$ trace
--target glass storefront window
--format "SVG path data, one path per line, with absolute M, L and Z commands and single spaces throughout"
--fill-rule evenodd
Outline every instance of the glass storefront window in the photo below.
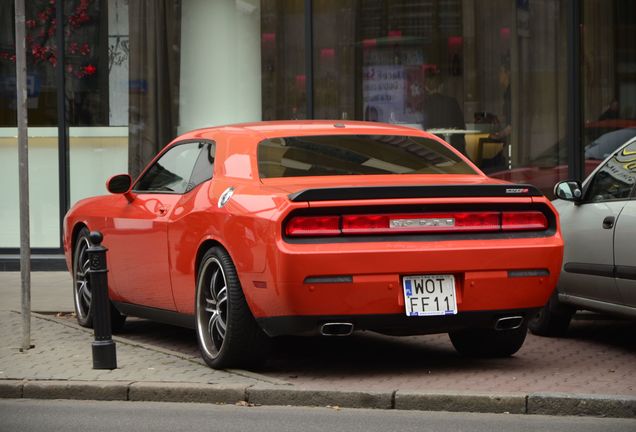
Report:
M 357 118 L 355 104 L 357 80 L 359 76 L 355 68 L 357 48 L 356 41 L 356 20 L 357 2 L 353 0 L 336 1 L 330 0 L 315 0 L 313 4 L 313 27 L 314 103 L 314 117 L 318 119 L 352 119 Z
M 304 19 L 305 9 L 303 0 L 261 0 L 261 66 L 262 120 L 307 119 L 307 96 L 306 92 L 307 80 L 305 64 L 305 30 Z
M 134 176 L 176 135 L 195 128 L 250 121 L 316 118 L 379 121 L 400 124 L 431 131 L 449 142 L 491 176 L 513 182 L 532 183 L 549 196 L 555 183 L 568 177 L 566 131 L 566 21 L 567 0 L 313 0 L 309 11 L 304 0 L 163 0 L 159 2 L 120 0 L 65 0 L 66 55 L 65 64 L 67 116 L 70 129 L 70 182 L 71 204 L 84 197 L 106 193 L 104 182 L 110 175 L 127 171 Z M 636 130 L 636 49 L 633 42 L 636 31 L 636 6 L 632 0 L 585 0 L 582 5 L 583 144 L 586 148 L 586 169 L 592 169 L 607 149 Z M 27 1 L 29 106 L 31 145 L 33 246 L 59 247 L 57 113 L 55 5 L 51 0 Z M 0 247 L 17 247 L 17 165 L 13 3 L 0 1 L 0 178 L 9 188 L 3 192 L 2 201 L 14 204 L 0 208 Z M 307 36 L 305 22 L 311 17 L 313 34 Z
M 636 3 L 630 0 L 616 0 L 612 1 L 586 0 L 583 4 L 583 20 L 581 69 L 583 85 L 583 102 L 582 111 L 584 122 L 582 133 L 582 144 L 584 148 L 584 167 L 586 176 L 618 147 L 636 135 L 636 44 Z
M 56 11 L 49 1 L 40 0 L 26 3 L 27 69 L 27 104 L 30 126 L 37 126 L 29 130 L 30 209 L 31 245 L 37 248 L 59 248 L 59 185 L 57 133 L 54 127 L 57 122 L 55 67 L 57 63 L 55 44 L 55 26 L 50 22 Z M 0 194 L 0 248 L 15 248 L 19 246 L 19 193 L 16 91 L 14 3 L 4 0 L 0 5 L 0 183 L 2 187 Z
M 65 56 L 64 65 L 66 76 L 67 116 L 70 126 L 102 126 L 108 124 L 108 86 L 106 81 L 109 69 L 105 33 L 106 22 L 100 18 L 106 14 L 100 8 L 105 2 L 91 0 L 65 1 Z M 57 126 L 57 93 L 56 70 L 59 55 L 56 43 L 57 24 L 55 17 L 55 0 L 33 0 L 26 2 L 26 36 L 29 127 Z M 15 31 L 13 2 L 5 1 L 0 4 L 0 74 L 2 81 L 0 100 L 0 127 L 12 127 L 17 123 L 15 104 Z
M 567 176 L 565 133 L 565 59 L 563 55 L 566 40 L 564 0 L 521 2 L 498 0 L 483 2 L 467 0 L 356 0 L 340 1 L 318 0 L 313 2 L 314 105 L 316 118 L 343 118 L 396 123 L 432 131 L 448 141 L 490 175 L 511 181 L 533 183 L 549 194 L 556 182 Z

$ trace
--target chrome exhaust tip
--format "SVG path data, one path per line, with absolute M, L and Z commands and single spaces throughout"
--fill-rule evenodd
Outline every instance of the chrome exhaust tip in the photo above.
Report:
M 521 316 L 513 316 L 501 318 L 497 320 L 494 326 L 495 330 L 511 330 L 518 329 L 522 325 L 524 318 Z
M 348 336 L 352 334 L 354 327 L 352 323 L 326 323 L 321 326 L 320 330 L 320 334 L 324 336 Z

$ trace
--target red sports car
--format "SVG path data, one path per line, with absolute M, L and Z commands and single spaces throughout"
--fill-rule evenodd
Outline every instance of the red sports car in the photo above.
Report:
M 212 367 L 248 366 L 265 360 L 268 335 L 305 335 L 346 336 L 359 329 L 396 335 L 448 332 L 455 349 L 468 356 L 508 356 L 519 350 L 526 336 L 526 323 L 547 300 L 554 288 L 561 268 L 563 245 L 556 212 L 548 200 L 530 185 L 515 185 L 486 177 L 470 161 L 437 137 L 414 129 L 377 123 L 318 121 L 289 121 L 244 124 L 201 129 L 182 135 L 166 146 L 133 183 L 128 174 L 113 176 L 106 185 L 111 194 L 78 202 L 65 217 L 64 245 L 68 267 L 73 274 L 76 315 L 81 326 L 92 326 L 91 289 L 87 276 L 88 231 L 101 231 L 108 251 L 109 285 L 113 327 L 121 327 L 127 314 L 195 328 L 203 359 Z

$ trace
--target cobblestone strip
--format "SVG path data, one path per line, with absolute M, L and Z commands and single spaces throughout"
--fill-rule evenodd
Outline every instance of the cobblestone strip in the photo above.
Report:
M 18 348 L 20 343 L 21 325 L 20 315 L 12 312 L 0 312 L 0 339 L 3 343 L 0 347 L 0 379 L 28 380 L 119 381 L 137 381 L 230 384 L 253 385 L 262 382 L 254 376 L 244 376 L 220 370 L 213 370 L 198 360 L 161 350 L 129 344 L 126 340 L 117 337 L 118 370 L 92 370 L 91 349 L 92 336 L 91 332 L 60 323 L 54 319 L 34 314 L 32 321 L 32 338 L 35 348 L 22 353 Z
M 208 367 L 198 354 L 194 356 L 189 354 L 169 349 L 159 346 L 115 335 L 111 338 L 116 342 L 153 351 L 162 353 L 196 363 L 203 366 Z M 267 376 L 249 371 L 238 369 L 225 369 L 226 372 L 235 375 L 274 385 L 292 385 L 291 383 L 274 377 Z M 39 318 L 46 320 L 78 330 L 93 336 L 93 330 L 85 328 L 80 326 L 74 321 L 41 314 L 34 314 Z

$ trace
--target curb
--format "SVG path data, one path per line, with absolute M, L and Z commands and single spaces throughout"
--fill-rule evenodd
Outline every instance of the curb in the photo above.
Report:
M 613 417 L 636 418 L 636 397 L 632 396 L 622 396 L 616 395 L 603 397 L 596 395 L 575 395 L 563 393 L 533 393 L 528 396 L 528 413 L 533 414 L 558 415 L 562 412 L 571 412 L 575 415 L 606 417 Z
M 327 406 L 349 408 L 386 409 L 394 409 L 394 392 L 374 392 L 315 390 L 304 388 L 285 388 L 257 385 L 247 388 L 247 398 L 246 402 L 257 405 L 274 405 L 323 407 Z
M 636 419 L 636 396 L 606 395 L 583 395 L 559 393 L 515 393 L 501 394 L 454 392 L 375 392 L 318 390 L 306 388 L 285 388 L 263 385 L 250 386 L 234 385 L 151 382 L 98 381 L 0 380 L 0 399 L 65 399 L 168 402 L 188 402 L 247 405 L 274 405 L 408 410 L 522 414 L 536 414 L 560 416 L 587 416 Z
M 410 410 L 444 411 L 457 412 L 479 412 L 500 413 L 523 414 L 527 414 L 527 395 L 518 393 L 500 394 L 457 392 L 431 392 L 427 393 L 411 392 L 405 392 L 397 391 L 395 399 L 395 409 Z

